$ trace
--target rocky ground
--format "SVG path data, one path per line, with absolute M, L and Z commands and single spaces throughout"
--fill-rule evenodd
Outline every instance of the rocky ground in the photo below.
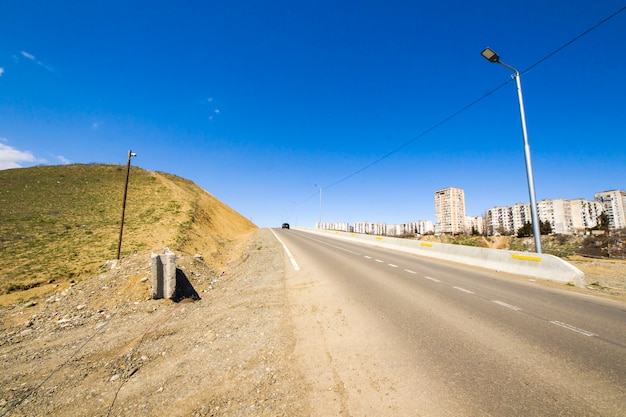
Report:
M 112 264 L 100 275 L 66 288 L 59 287 L 52 295 L 24 303 L 1 308 L 0 363 L 0 416 L 284 416 L 307 415 L 306 390 L 293 357 L 294 340 L 291 328 L 284 279 L 284 263 L 282 250 L 269 230 L 261 230 L 249 241 L 240 258 L 222 271 L 211 270 L 201 259 L 190 256 L 179 257 L 177 264 L 201 298 L 196 301 L 189 299 L 178 302 L 151 299 L 150 253 L 135 254 Z
M 285 262 L 282 248 L 269 230 L 263 229 L 256 232 L 238 252 L 237 259 L 222 270 L 213 270 L 198 256 L 180 255 L 176 265 L 200 298 L 175 301 L 151 299 L 150 252 L 138 253 L 108 264 L 99 275 L 76 284 L 61 286 L 46 296 L 0 308 L 0 416 L 311 416 L 312 400 L 293 348 L 296 342 L 285 279 Z M 587 273 L 588 289 L 565 288 L 626 300 L 626 264 L 618 262 L 608 263 L 580 259 L 571 261 Z

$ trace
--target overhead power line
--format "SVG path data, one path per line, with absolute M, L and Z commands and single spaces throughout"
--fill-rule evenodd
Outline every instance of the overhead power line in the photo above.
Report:
M 328 185 L 323 187 L 326 190 L 344 182 L 388 158 L 409 145 L 415 142 L 469 109 L 497 91 L 512 81 L 510 78 L 509 80 L 497 86 L 458 110 L 433 125 L 406 142 L 388 152 L 367 165 Z M 618 10 L 554 50 L 537 61 L 524 70 L 519 73 L 521 74 L 526 73 L 555 55 L 599 27 L 626 10 L 626 5 Z M 302 201 L 304 203 L 317 195 L 316 192 Z

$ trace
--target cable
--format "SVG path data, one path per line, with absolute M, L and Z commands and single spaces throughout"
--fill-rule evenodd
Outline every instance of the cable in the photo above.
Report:
M 581 38 L 599 27 L 620 13 L 626 10 L 626 6 L 623 7 L 609 16 L 564 44 L 536 62 L 524 70 L 519 73 L 523 74 L 528 72 L 536 66 L 542 63 Z
M 325 190 L 331 188 L 359 174 L 386 159 L 441 126 L 453 119 L 503 87 L 512 81 L 512 79 L 508 80 L 484 94 L 425 130 L 413 138 L 387 153 L 365 166 L 338 180 L 329 185 L 323 187 Z M 619 14 L 626 10 L 626 5 L 599 22 L 537 61 L 524 70 L 519 73 L 523 74 L 528 72 L 532 69 L 550 58 L 583 37 L 607 22 Z M 313 198 L 316 194 L 313 194 L 300 202 L 303 203 Z

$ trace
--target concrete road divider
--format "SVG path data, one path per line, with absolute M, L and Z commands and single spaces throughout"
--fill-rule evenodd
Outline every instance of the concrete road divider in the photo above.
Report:
M 475 247 L 407 239 L 325 230 L 312 229 L 299 227 L 291 227 L 294 229 L 352 241 L 414 254 L 472 266 L 566 284 L 573 284 L 579 287 L 585 287 L 584 273 L 577 268 L 554 255 Z

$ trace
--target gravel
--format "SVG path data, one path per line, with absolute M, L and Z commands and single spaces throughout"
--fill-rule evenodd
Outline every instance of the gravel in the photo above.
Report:
M 235 261 L 222 270 L 215 270 L 205 264 L 201 255 L 178 255 L 177 264 L 200 296 L 200 300 L 187 299 L 177 302 L 151 299 L 150 253 L 140 253 L 124 258 L 119 262 L 109 262 L 102 274 L 29 302 L 0 308 L 1 327 L 0 344 L 0 416 L 282 416 L 309 415 L 305 387 L 293 353 L 294 341 L 284 280 L 284 261 L 281 249 L 269 230 L 265 229 L 255 233 Z

